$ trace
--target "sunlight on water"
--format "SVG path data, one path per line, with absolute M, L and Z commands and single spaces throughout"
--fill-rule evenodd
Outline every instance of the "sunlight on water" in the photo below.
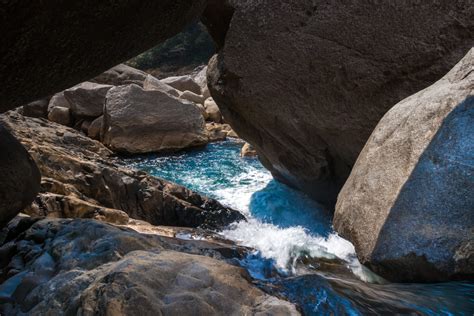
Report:
M 222 235 L 241 244 L 258 250 L 263 258 L 272 259 L 276 267 L 283 272 L 294 272 L 293 261 L 303 253 L 315 258 L 340 259 L 345 260 L 362 279 L 367 280 L 371 279 L 370 274 L 364 274 L 357 261 L 352 244 L 336 235 L 331 228 L 331 216 L 324 208 L 301 193 L 273 180 L 271 174 L 254 158 L 239 158 L 240 143 L 233 141 L 226 142 L 210 144 L 205 149 L 164 157 L 157 156 L 135 159 L 131 166 L 147 171 L 151 174 L 176 182 L 196 191 L 214 198 L 224 204 L 239 210 L 248 218 L 247 222 L 236 223 L 223 232 Z

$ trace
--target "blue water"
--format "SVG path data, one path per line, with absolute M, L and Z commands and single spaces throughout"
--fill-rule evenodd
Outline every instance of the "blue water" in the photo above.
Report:
M 239 154 L 242 143 L 234 140 L 212 143 L 205 148 L 166 156 L 148 155 L 124 160 L 127 165 L 147 172 L 152 175 L 178 183 L 198 192 L 214 198 L 242 212 L 249 221 L 234 224 L 221 233 L 224 237 L 257 250 L 241 262 L 261 286 L 267 290 L 284 296 L 297 304 L 306 315 L 358 315 L 377 314 L 474 315 L 474 284 L 466 282 L 454 282 L 428 285 L 414 284 L 391 284 L 375 275 L 359 264 L 352 244 L 338 236 L 331 227 L 331 213 L 301 193 L 273 180 L 269 172 L 254 158 L 241 158 Z

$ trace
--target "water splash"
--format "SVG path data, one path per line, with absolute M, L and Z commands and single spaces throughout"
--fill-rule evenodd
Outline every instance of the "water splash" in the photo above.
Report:
M 234 141 L 209 144 L 205 149 L 167 156 L 151 155 L 125 160 L 128 165 L 188 187 L 198 192 L 214 198 L 244 213 L 249 218 L 248 222 L 236 223 L 221 233 L 227 238 L 258 250 L 240 262 L 247 269 L 254 279 L 263 281 L 262 286 L 271 281 L 272 286 L 266 289 L 269 293 L 275 290 L 300 306 L 307 315 L 419 314 L 426 315 L 474 315 L 474 284 L 467 282 L 451 282 L 437 285 L 405 284 L 388 284 L 360 264 L 357 259 L 352 244 L 337 235 L 331 227 L 331 215 L 322 207 L 301 193 L 273 180 L 270 174 L 256 159 L 239 158 L 241 143 Z

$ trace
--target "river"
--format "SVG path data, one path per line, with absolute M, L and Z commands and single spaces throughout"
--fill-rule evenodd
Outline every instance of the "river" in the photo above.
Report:
M 256 158 L 241 158 L 239 154 L 242 143 L 235 140 L 228 140 L 223 142 L 211 143 L 204 148 L 166 156 L 150 155 L 125 159 L 128 166 L 145 171 L 152 175 L 169 180 L 211 197 L 242 212 L 249 221 L 234 224 L 220 234 L 237 243 L 257 250 L 239 263 L 249 271 L 259 286 L 269 292 L 281 295 L 298 305 L 306 315 L 366 315 L 370 314 L 469 315 L 474 315 L 474 284 L 469 282 L 453 282 L 434 284 L 399 284 L 387 282 L 364 267 L 358 262 L 353 245 L 336 234 L 331 227 L 332 217 L 330 212 L 301 193 L 273 180 L 271 175 Z

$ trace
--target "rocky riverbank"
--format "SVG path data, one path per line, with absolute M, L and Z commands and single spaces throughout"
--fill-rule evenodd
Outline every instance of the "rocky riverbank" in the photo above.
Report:
M 299 314 L 293 305 L 263 292 L 253 285 L 247 272 L 236 264 L 236 259 L 242 259 L 248 250 L 216 236 L 208 229 L 217 229 L 244 218 L 240 213 L 183 187 L 138 171 L 131 170 L 118 164 L 113 153 L 98 141 L 93 140 L 76 130 L 44 119 L 27 117 L 14 112 L 1 115 L 0 121 L 28 150 L 42 174 L 41 189 L 33 204 L 22 211 L 30 216 L 16 217 L 0 235 L 0 307 L 0 312 L 7 314 L 26 313 L 36 315 L 53 312 L 80 313 L 98 309 L 116 315 L 128 315 L 137 311 L 136 302 L 140 301 L 139 309 L 146 313 L 189 313 L 197 311 L 207 314 L 253 314 L 259 312 L 284 315 Z

